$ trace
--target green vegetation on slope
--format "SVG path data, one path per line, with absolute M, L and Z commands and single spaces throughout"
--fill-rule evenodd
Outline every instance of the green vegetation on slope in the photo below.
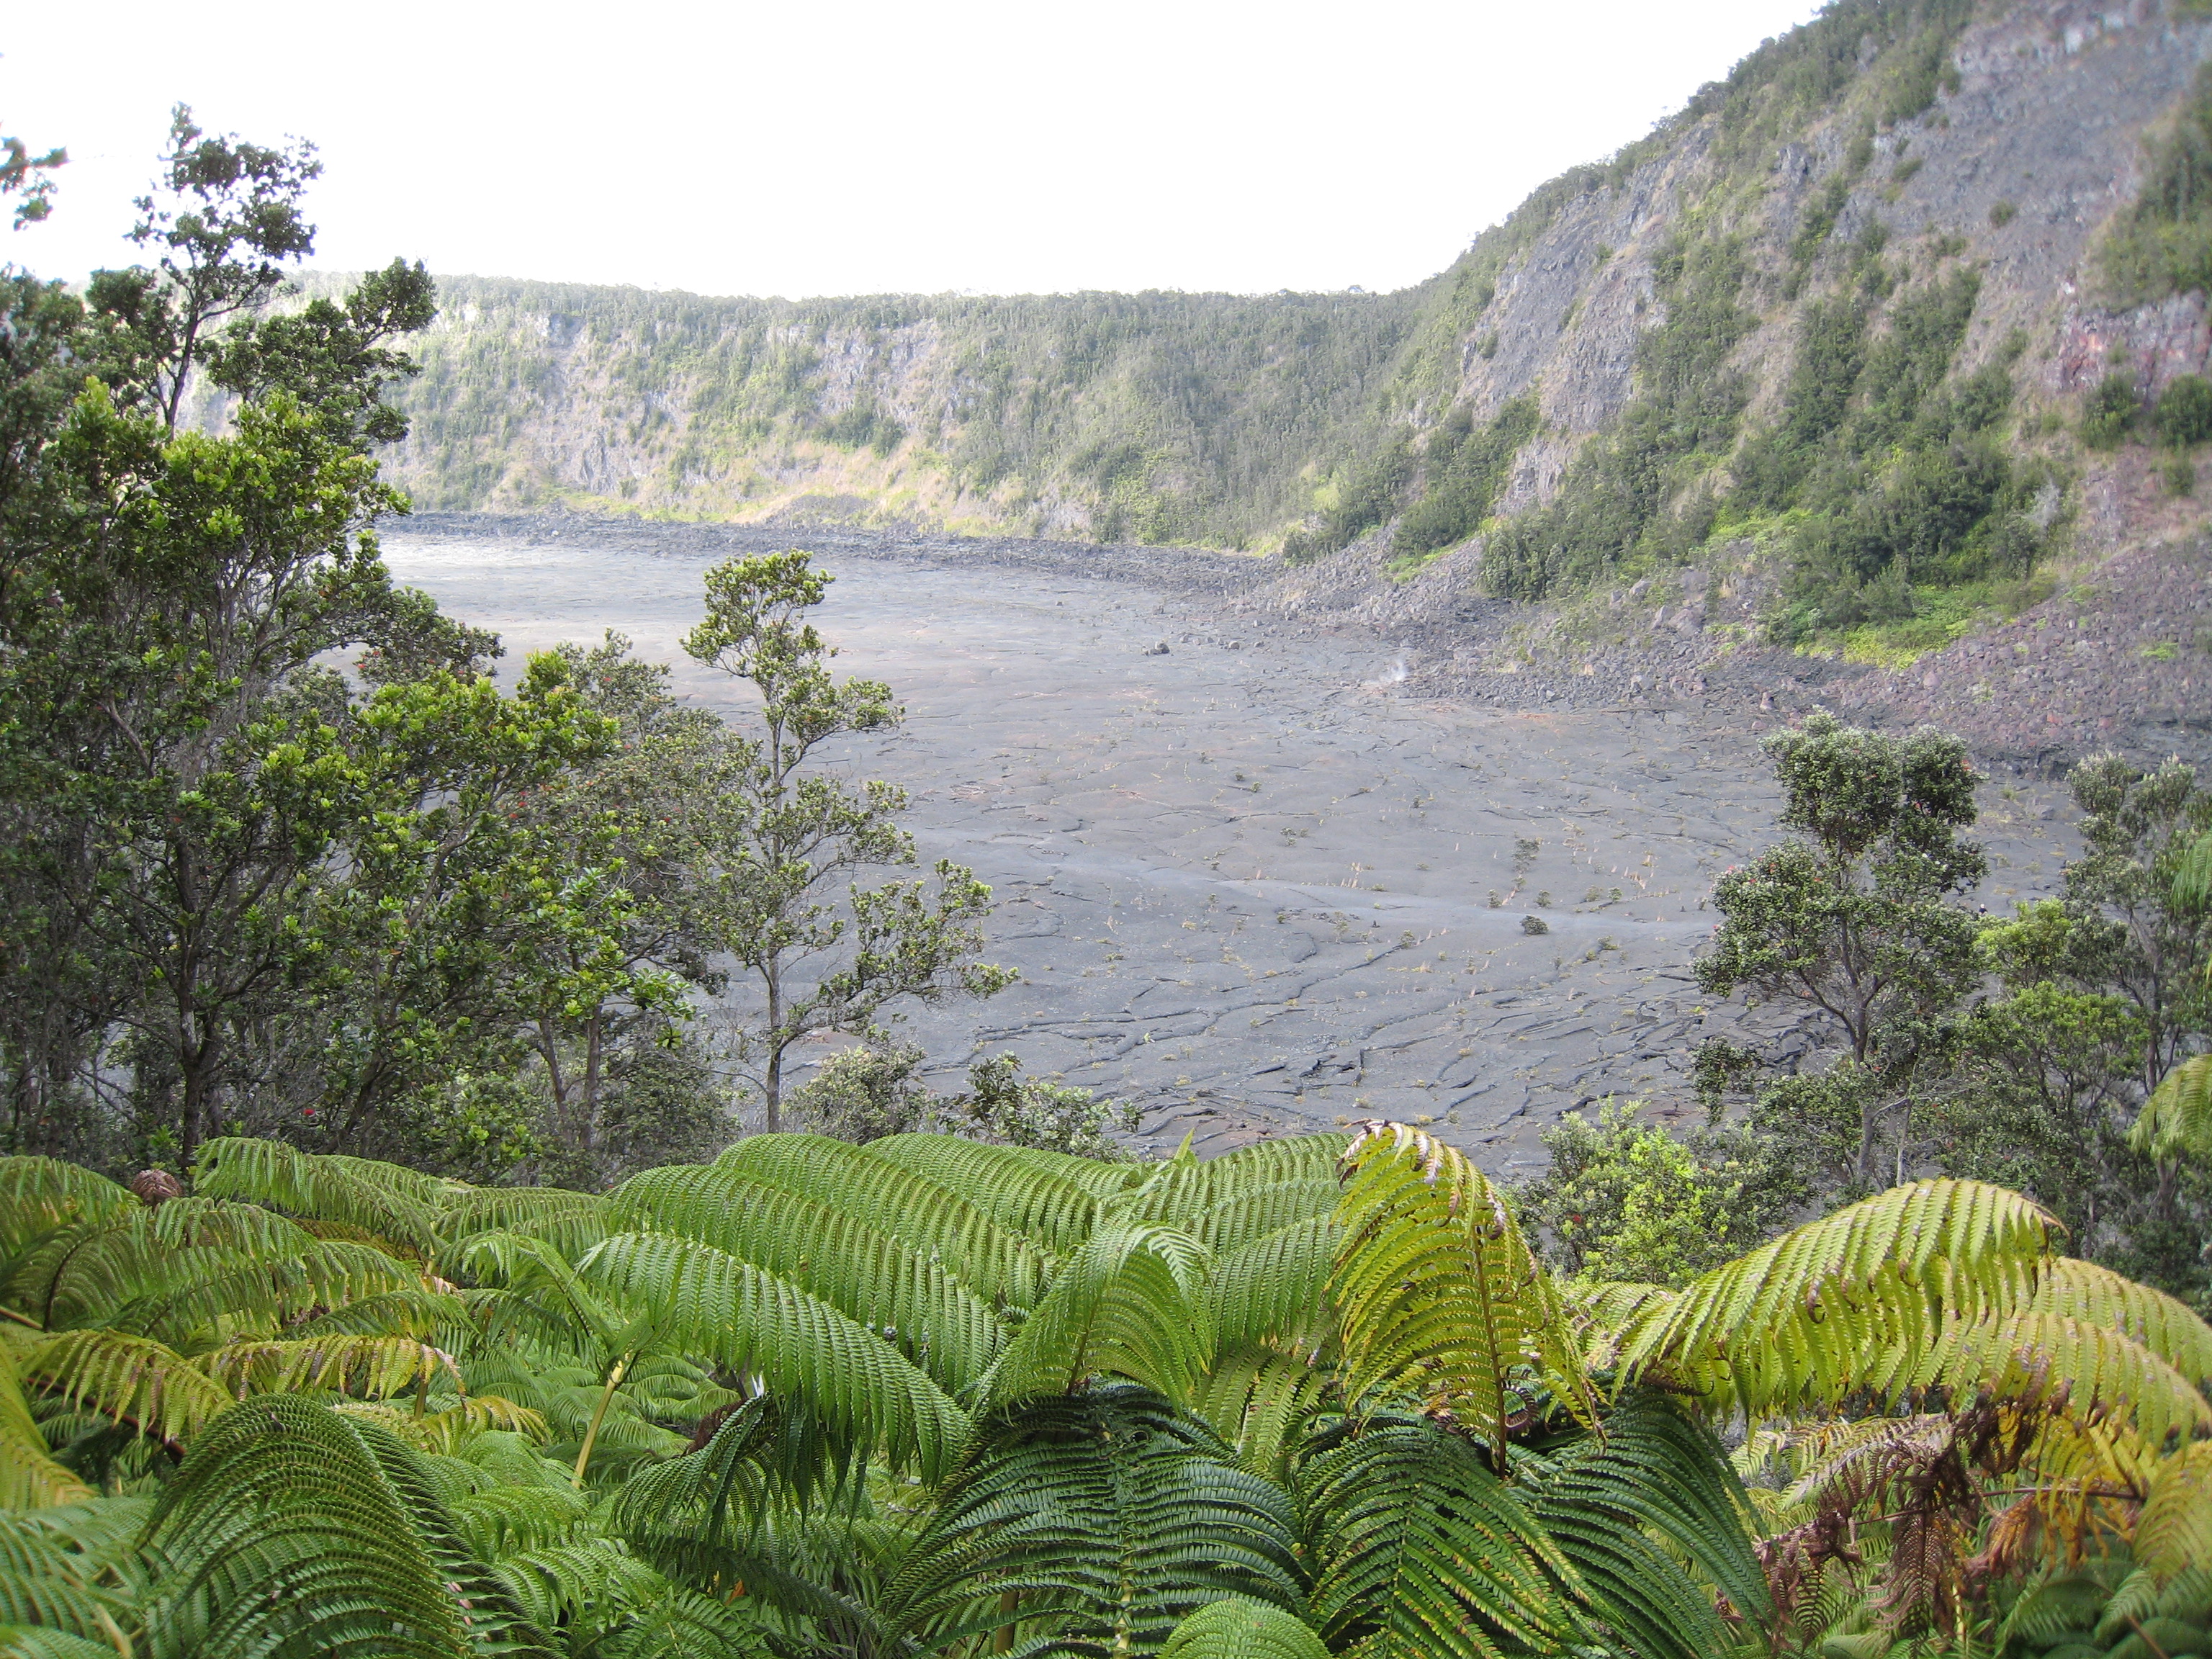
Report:
M 775 497 L 775 472 L 797 457 L 867 450 L 877 465 L 855 470 L 870 495 L 893 506 L 904 500 L 894 474 L 933 479 L 965 495 L 970 514 L 1042 527 L 1058 501 L 1081 503 L 1100 538 L 1243 544 L 1304 504 L 1297 476 L 1315 454 L 1373 423 L 1370 410 L 1417 295 L 1218 295 L 1085 294 L 1033 298 L 896 297 L 784 302 L 459 278 L 446 280 L 447 319 L 422 340 L 423 375 L 404 400 L 416 428 L 396 469 L 425 507 L 533 505 L 578 492 L 555 459 L 529 444 L 606 448 L 615 459 L 582 474 L 593 500 L 662 509 L 732 513 Z
M 2103 270 L 2113 301 L 2125 306 L 2158 300 L 2170 294 L 2212 287 L 2212 64 L 2200 69 L 2191 95 L 2168 129 L 2149 143 L 2142 181 L 2135 204 L 2113 227 L 2102 252 Z

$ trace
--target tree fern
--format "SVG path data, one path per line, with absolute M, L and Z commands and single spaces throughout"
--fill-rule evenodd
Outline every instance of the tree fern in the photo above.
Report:
M 792 1396 L 855 1443 L 876 1445 L 894 1465 L 917 1467 L 932 1481 L 948 1471 L 967 1435 L 967 1418 L 949 1395 L 887 1340 L 835 1308 L 747 1262 L 704 1244 L 662 1234 L 615 1235 L 594 1249 L 585 1266 L 593 1282 L 649 1305 L 669 1334 L 691 1352 L 758 1376 L 774 1392 Z
M 407 1507 L 356 1431 L 327 1410 L 280 1395 L 244 1402 L 208 1426 L 160 1498 L 147 1535 L 170 1563 L 147 1622 L 160 1637 L 156 1649 L 210 1659 L 234 1654 L 323 1655 L 359 1646 L 381 1654 L 453 1659 L 472 1650 L 459 1602 L 421 1538 Z
M 1831 1403 L 1859 1389 L 1893 1389 L 1918 1373 L 1948 1319 L 1972 1320 L 2022 1304 L 2033 1289 L 2056 1224 L 2045 1212 L 2017 1194 L 1978 1183 L 1941 1179 L 1897 1188 L 1808 1224 L 1692 1282 L 1668 1302 L 1653 1304 L 1624 1342 L 1621 1362 L 1626 1376 L 1663 1376 L 1700 1394 L 1717 1409 L 1734 1400 L 1754 1413 Z
M 2212 1407 L 2192 1382 L 2149 1349 L 2115 1330 L 2053 1314 L 2027 1313 L 1951 1324 L 1931 1346 L 1923 1363 L 1908 1379 L 1916 1382 L 1939 1382 L 1963 1394 L 1984 1389 L 1998 1396 L 2037 1398 L 2061 1389 L 2071 1413 L 2129 1422 L 2152 1448 L 2160 1447 L 2176 1431 L 2185 1439 L 2212 1431 Z
M 2083 1323 L 2107 1327 L 2148 1348 L 2199 1389 L 2212 1382 L 2212 1327 L 2180 1300 L 2093 1263 L 2066 1257 L 2052 1260 L 2040 1273 L 2023 1312 L 2063 1316 Z
M 1149 1389 L 1115 1382 L 1081 1395 L 1029 1401 L 1004 1419 L 957 1474 L 884 1595 L 885 1616 L 930 1652 L 1019 1624 L 1040 1640 L 1121 1654 L 1156 1654 L 1183 1618 L 1204 1602 L 1236 1595 L 1295 1611 L 1302 1589 L 1293 1510 L 1281 1490 L 1239 1468 L 1212 1434 Z
M 1646 1533 L 1656 1534 L 1676 1548 L 1726 1595 L 1736 1613 L 1763 1624 L 1769 1612 L 1766 1583 L 1747 1530 L 1747 1499 L 1718 1442 L 1665 1396 L 1640 1392 L 1629 1396 L 1604 1419 L 1603 1430 L 1570 1446 L 1533 1485 L 1528 1507 L 1579 1571 L 1601 1619 L 1629 1637 L 1641 1659 L 1704 1659 L 1724 1645 L 1724 1631 L 1711 1599 Z
M 1212 1321 L 1201 1290 L 1207 1265 L 1202 1248 L 1188 1236 L 1164 1228 L 1114 1229 L 1094 1237 L 1066 1263 L 1051 1290 L 1007 1346 L 990 1381 L 988 1401 L 994 1408 L 1037 1395 L 1072 1392 L 1096 1376 L 1114 1375 L 1140 1382 L 1173 1400 L 1183 1401 L 1213 1354 Z
M 1121 1172 L 1106 1179 L 1127 1182 L 1126 1166 L 1105 1165 L 1066 1155 L 980 1143 L 953 1135 L 915 1133 L 887 1137 L 866 1143 L 866 1152 L 959 1193 L 1001 1227 L 1028 1238 L 1054 1255 L 1066 1255 L 1087 1240 L 1097 1223 L 1101 1202 L 1093 1171 Z
M 0 1508 L 27 1509 L 75 1503 L 93 1496 L 91 1488 L 74 1473 L 55 1462 L 27 1401 L 7 1346 L 0 1344 Z
M 662 1231 L 694 1238 L 752 1263 L 817 1297 L 888 1339 L 951 1392 L 969 1389 L 989 1367 L 1005 1341 L 1005 1330 L 994 1310 L 927 1253 L 841 1209 L 716 1166 L 680 1166 L 647 1172 L 625 1183 L 607 1206 L 611 1224 L 629 1231 Z
M 1226 1598 L 1203 1605 L 1177 1625 L 1161 1650 L 1161 1659 L 1328 1659 L 1328 1650 L 1304 1620 L 1268 1603 L 1240 1598 Z
M 138 1200 L 125 1188 L 93 1171 L 58 1159 L 32 1156 L 0 1157 L 0 1284 L 4 1284 L 22 1253 L 56 1231 L 73 1224 L 95 1223 L 137 1206 Z
M 1262 1140 L 1211 1160 L 1190 1159 L 1169 1164 L 1145 1184 L 1143 1189 L 1114 1201 L 1122 1224 L 1164 1224 L 1198 1232 L 1200 1218 L 1224 1201 L 1250 1195 L 1262 1188 L 1315 1182 L 1337 1187 L 1339 1162 L 1347 1140 L 1340 1134 L 1323 1133 Z M 1287 1213 L 1267 1231 L 1304 1216 Z M 1328 1205 L 1304 1213 L 1323 1213 Z
M 2134 1557 L 2161 1588 L 2188 1568 L 2212 1569 L 2212 1442 L 2198 1441 L 2185 1446 L 2164 1461 L 2154 1474 L 2133 1540 Z
M 428 1255 L 440 1244 L 438 1220 L 445 1182 L 399 1166 L 348 1157 L 313 1155 L 272 1139 L 228 1137 L 204 1142 L 192 1169 L 193 1191 L 201 1198 L 239 1200 L 359 1229 Z
M 714 1166 L 813 1199 L 890 1234 L 925 1254 L 934 1253 L 949 1270 L 986 1301 L 1029 1307 L 1040 1296 L 1051 1276 L 1051 1259 L 1030 1240 L 1003 1226 L 948 1186 L 856 1146 L 819 1135 L 781 1134 L 749 1136 L 722 1154 Z
M 4 1288 L 7 1301 L 43 1329 L 53 1330 L 92 1324 L 153 1336 L 174 1344 L 222 1320 L 271 1330 L 285 1320 L 363 1297 L 422 1286 L 419 1271 L 368 1245 L 317 1238 L 291 1221 L 251 1206 L 187 1197 L 63 1229 L 27 1255 Z
M 438 1217 L 439 1230 L 448 1254 L 462 1248 L 473 1237 L 488 1232 L 502 1231 L 540 1238 L 572 1260 L 582 1255 L 609 1231 L 602 1200 L 598 1196 L 555 1188 L 465 1188 L 445 1192 Z
M 1218 1255 L 1224 1255 L 1299 1222 L 1333 1216 L 1341 1191 L 1340 1182 L 1333 1174 L 1264 1182 L 1232 1189 L 1191 1217 L 1186 1228 Z
M 1275 1480 L 1285 1479 L 1290 1456 L 1312 1419 L 1334 1395 L 1334 1372 L 1266 1348 L 1224 1340 L 1207 1376 L 1194 1388 L 1188 1407 L 1235 1449 L 1244 1467 Z
M 276 1393 L 329 1392 L 362 1399 L 380 1399 L 403 1393 L 427 1392 L 450 1381 L 457 1389 L 463 1381 L 453 1357 L 438 1347 L 403 1336 L 329 1334 L 317 1339 L 234 1342 L 210 1352 L 200 1362 L 208 1375 L 235 1395 Z
M 2129 1133 L 2130 1146 L 2161 1161 L 2184 1157 L 2212 1159 L 2212 1054 L 2185 1060 L 2166 1074 L 2148 1099 Z
M 103 1328 L 62 1332 L 24 1343 L 19 1352 L 23 1377 L 60 1400 L 90 1409 L 175 1447 L 229 1407 L 236 1396 L 208 1375 L 205 1368 L 150 1338 Z
M 1545 1529 L 1492 1472 L 1480 1449 L 1421 1419 L 1381 1418 L 1301 1468 L 1297 1490 L 1316 1579 L 1310 1597 L 1311 1617 L 1334 1650 L 1354 1650 L 1364 1659 L 1496 1659 L 1508 1654 L 1559 1652 L 1583 1632 L 1587 1600 L 1577 1571 Z
M 1503 1442 L 1524 1403 L 1512 1376 L 1525 1368 L 1541 1368 L 1582 1415 L 1595 1404 L 1558 1288 L 1527 1244 L 1502 1196 L 1462 1154 L 1426 1133 L 1399 1125 L 1374 1124 L 1355 1139 L 1344 1155 L 1352 1174 L 1337 1213 L 1344 1231 L 1331 1288 L 1342 1323 L 1346 1395 L 1352 1401 L 1406 1394 L 1442 1403 L 1489 1442 L 1502 1469 Z
M 1258 1345 L 1310 1354 L 1333 1344 L 1337 1325 L 1328 1289 L 1343 1231 L 1333 1216 L 1327 1214 L 1291 1224 L 1219 1259 L 1206 1286 L 1205 1301 L 1219 1342 Z
M 73 1652 L 53 1643 L 91 1642 L 103 1656 L 131 1654 L 127 1634 L 137 1623 L 132 1603 L 143 1570 L 136 1551 L 137 1537 L 150 1506 L 144 1499 L 127 1498 L 80 1501 L 24 1515 L 0 1509 L 0 1627 L 15 1633 L 0 1639 L 0 1652 Z M 49 1643 L 43 1650 L 31 1638 Z

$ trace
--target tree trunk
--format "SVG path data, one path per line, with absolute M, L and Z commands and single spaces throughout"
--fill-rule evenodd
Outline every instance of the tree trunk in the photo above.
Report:
M 769 1045 L 764 1077 L 765 1128 L 769 1133 L 780 1133 L 781 1079 L 781 1063 L 785 1040 L 781 1031 L 782 1007 L 779 975 L 771 970 L 767 976 L 768 1006 L 768 1042 Z

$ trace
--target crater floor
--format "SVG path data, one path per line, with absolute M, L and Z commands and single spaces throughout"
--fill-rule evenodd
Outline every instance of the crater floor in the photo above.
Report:
M 1023 974 L 995 1000 L 915 1012 L 902 1030 L 927 1047 L 933 1086 L 953 1089 L 973 1058 L 1013 1049 L 1028 1067 L 1139 1102 L 1147 1146 L 1170 1148 L 1190 1132 L 1203 1152 L 1370 1115 L 1432 1121 L 1492 1169 L 1522 1174 L 1543 1162 L 1538 1134 L 1563 1112 L 1613 1094 L 1689 1118 L 1688 1051 L 1710 1031 L 1805 1050 L 1796 1010 L 1707 1005 L 1689 965 L 1717 918 L 1707 904 L 1713 878 L 1776 837 L 1778 797 L 1759 757 L 1756 717 L 1705 725 L 1681 713 L 1492 710 L 1409 696 L 1388 642 L 1350 633 L 1299 638 L 1118 574 L 1108 549 L 1093 576 L 998 563 L 936 545 L 873 552 L 828 538 L 818 556 L 838 579 L 818 620 L 846 672 L 888 680 L 908 712 L 900 732 L 851 745 L 836 763 L 908 787 L 921 855 L 969 864 L 997 892 L 988 955 Z M 743 706 L 729 683 L 684 659 L 678 639 L 698 617 L 707 551 L 575 531 L 550 540 L 387 537 L 384 553 L 396 577 L 505 638 L 510 678 L 528 649 L 617 629 L 646 657 L 674 662 L 682 690 L 720 708 Z M 1990 781 L 1980 835 L 1993 856 L 1982 899 L 1993 911 L 2051 890 L 2074 844 L 2059 785 Z

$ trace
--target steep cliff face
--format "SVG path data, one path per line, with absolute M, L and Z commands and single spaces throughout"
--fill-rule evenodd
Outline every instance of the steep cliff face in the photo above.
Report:
M 1378 582 L 1536 599 L 1686 560 L 1715 539 L 1790 544 L 1760 599 L 1801 643 L 1912 615 L 1909 590 L 2024 574 L 2081 540 L 2116 546 L 2138 522 L 2109 480 L 2125 466 L 2075 441 L 2085 404 L 2118 374 L 2145 399 L 2208 360 L 2203 289 L 2120 295 L 2099 273 L 2101 238 L 2137 198 L 2150 140 L 2179 118 L 2212 46 L 2212 8 L 2193 0 L 1840 0 L 1819 20 L 1756 52 L 1644 142 L 1547 185 L 1436 280 L 1396 295 L 902 297 L 787 303 L 453 278 L 409 404 L 416 426 L 395 470 L 423 505 L 453 509 L 570 503 L 744 519 L 795 514 L 1124 541 L 1180 541 L 1355 560 Z
M 426 507 L 525 507 L 558 501 L 743 518 L 797 511 L 1133 540 L 1240 543 L 1304 507 L 1307 462 L 1379 421 L 1376 398 L 1417 302 L 1415 295 L 1073 295 L 1024 299 L 888 298 L 793 303 L 443 278 L 444 314 L 421 349 L 426 371 L 407 396 L 415 428 L 393 470 Z

